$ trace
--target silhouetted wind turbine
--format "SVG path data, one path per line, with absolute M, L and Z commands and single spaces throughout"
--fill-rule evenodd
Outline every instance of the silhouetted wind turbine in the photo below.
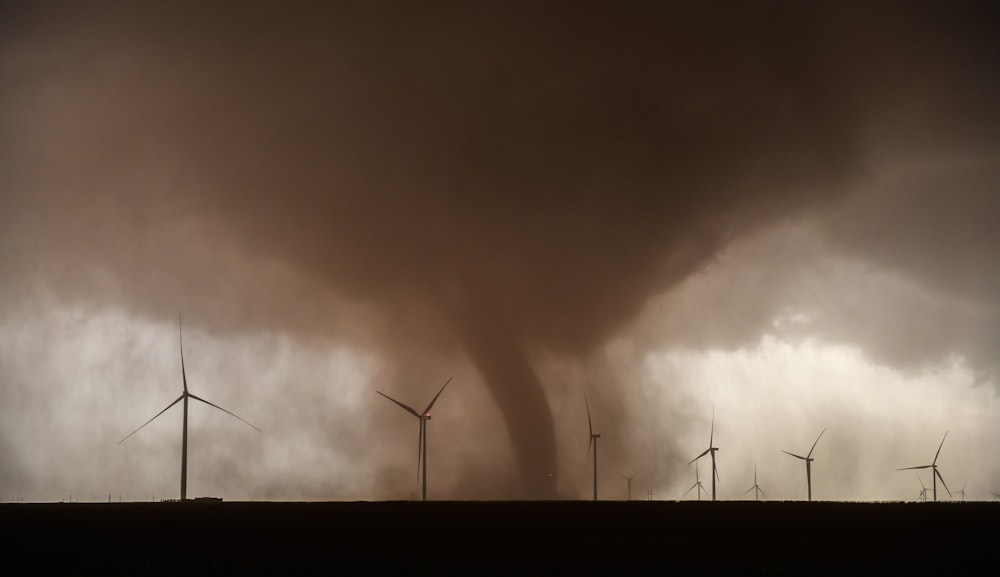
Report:
M 452 378 L 449 378 L 430 402 L 422 413 L 417 413 L 413 408 L 398 401 L 379 391 L 376 392 L 399 406 L 414 416 L 419 419 L 418 456 L 417 470 L 418 482 L 422 477 L 422 500 L 426 501 L 426 472 L 427 454 L 426 431 L 426 421 L 431 419 L 430 411 L 438 398 Z
M 755 462 L 754 485 L 745 492 L 744 494 L 748 493 L 753 490 L 755 493 L 755 500 L 759 501 L 759 497 L 762 493 L 766 499 L 766 495 L 759 485 L 757 479 L 757 466 Z
M 593 484 L 593 500 L 596 501 L 598 497 L 597 482 L 597 439 L 599 439 L 601 435 L 593 432 L 591 417 L 589 409 L 589 403 L 585 394 L 585 403 L 587 411 L 589 432 L 588 453 L 589 456 L 591 444 L 593 447 L 593 467 L 594 471 Z
M 623 478 L 627 481 L 627 500 L 631 502 L 631 488 L 632 480 L 635 475 L 628 475 L 622 474 Z
M 183 421 L 180 499 L 182 501 L 186 500 L 187 468 L 188 412 L 188 398 L 197 400 L 231 415 L 242 421 L 259 432 L 260 429 L 234 413 L 197 396 L 188 391 L 184 361 L 181 320 L 179 315 L 179 334 L 182 369 L 183 392 L 178 398 L 138 428 L 117 443 L 120 444 L 136 433 L 176 404 L 183 401 Z
M 696 483 L 689 488 L 684 494 L 685 495 L 697 487 L 698 489 L 698 500 L 701 501 L 701 492 L 704 488 L 703 484 L 700 481 L 697 463 L 696 464 Z
M 715 452 L 720 449 L 714 446 L 714 408 L 713 406 L 712 428 L 711 428 L 709 448 L 688 463 L 689 465 L 695 462 L 699 459 L 707 454 L 710 454 L 712 463 L 712 501 L 716 501 L 716 481 L 719 477 L 717 471 L 715 457 Z
M 811 463 L 814 459 L 810 457 L 819 439 L 825 431 L 825 427 L 817 438 L 809 452 L 805 457 L 785 451 L 781 451 L 791 456 L 804 460 L 806 464 L 808 497 L 808 500 L 811 501 Z
M 918 481 L 921 485 L 922 489 L 918 496 L 917 500 L 922 502 L 926 502 L 926 498 L 927 488 L 923 485 L 922 481 L 917 474 Z
M 937 468 L 936 461 L 939 455 L 944 442 L 948 434 L 947 430 L 936 453 L 934 459 L 930 465 L 917 466 L 897 469 L 898 470 L 910 470 L 932 468 L 932 476 L 933 498 L 936 503 L 937 500 L 936 482 L 939 478 L 950 497 L 951 493 Z
M 962 501 L 966 501 L 966 493 L 965 489 L 967 485 L 967 480 L 963 485 L 962 489 L 957 491 L 956 492 L 956 493 L 961 495 Z

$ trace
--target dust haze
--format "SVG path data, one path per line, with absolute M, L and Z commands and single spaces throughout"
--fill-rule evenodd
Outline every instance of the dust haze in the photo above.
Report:
M 248 498 L 405 498 L 415 490 L 417 422 L 373 391 L 421 408 L 447 378 L 454 376 L 429 425 L 429 481 L 437 498 L 576 498 L 586 486 L 584 393 L 600 431 L 604 486 L 623 485 L 619 472 L 644 475 L 643 487 L 675 495 L 706 440 L 712 403 L 759 427 L 760 443 L 781 445 L 793 430 L 800 450 L 826 425 L 846 463 L 877 459 L 847 432 L 881 395 L 903 394 L 931 374 L 951 396 L 911 408 L 914 428 L 933 416 L 925 444 L 936 440 L 973 395 L 983 413 L 965 436 L 989 444 L 997 436 L 998 44 L 990 37 L 988 6 L 949 3 L 52 3 L 0 10 L 0 364 L 6 419 L 0 440 L 1 483 L 11 490 L 66 493 L 55 477 L 86 471 L 80 483 L 101 493 L 108 469 L 167 495 L 175 485 L 178 426 L 160 423 L 132 446 L 113 444 L 179 394 L 176 318 L 181 311 L 191 391 L 242 415 L 266 431 L 262 435 L 201 405 L 191 408 L 198 438 L 213 438 L 200 458 L 204 485 Z M 841 383 L 792 393 L 794 366 L 839 366 L 853 378 L 909 383 L 894 393 Z M 839 422 L 814 426 L 805 416 L 834 406 Z M 757 393 L 788 410 L 747 410 Z M 866 496 L 884 495 L 873 478 L 854 488 Z M 996 482 L 998 464 L 982 464 L 982 483 Z M 788 405 L 789 394 L 811 399 L 812 409 Z M 731 365 L 761 362 L 753 377 Z

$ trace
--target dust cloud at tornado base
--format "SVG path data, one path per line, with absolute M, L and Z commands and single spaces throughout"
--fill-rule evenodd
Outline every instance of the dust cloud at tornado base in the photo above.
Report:
M 43 346 L 23 327 L 65 326 L 54 311 L 117 315 L 166 332 L 180 309 L 193 330 L 209 331 L 217 344 L 279 338 L 284 345 L 234 355 L 211 376 L 233 388 L 228 406 L 245 417 L 241 400 L 288 436 L 253 439 L 237 428 L 227 433 L 248 459 L 225 458 L 227 442 L 217 442 L 218 479 L 270 478 L 249 496 L 325 495 L 343 469 L 365 471 L 342 482 L 358 494 L 398 495 L 414 484 L 415 456 L 416 423 L 368 389 L 377 388 L 418 406 L 452 373 L 458 374 L 430 423 L 432 471 L 455 496 L 534 497 L 578 493 L 583 393 L 590 391 L 608 469 L 657 460 L 649 477 L 669 478 L 689 449 L 683 437 L 706 420 L 697 384 L 659 383 L 677 391 L 663 405 L 635 406 L 637 352 L 625 363 L 605 359 L 607 343 L 632 339 L 626 350 L 644 351 L 650 343 L 705 351 L 753 346 L 787 311 L 817 337 L 859 347 L 873 362 L 912 372 L 934 367 L 951 352 L 966 359 L 977 381 L 995 382 L 997 328 L 995 250 L 996 116 L 989 44 L 980 16 L 940 5 L 921 10 L 795 7 L 656 8 L 650 13 L 609 14 L 596 7 L 342 5 L 315 13 L 251 6 L 236 15 L 200 6 L 111 6 L 11 11 L 2 46 L 2 233 L 6 339 Z M 94 377 L 57 371 L 43 387 L 19 361 L 4 362 L 6 394 L 26 398 L 28 432 L 8 424 L 3 448 L 8 471 L 43 471 L 51 440 L 31 422 L 83 423 L 58 394 Z M 757 245 L 788 222 L 804 223 L 818 253 L 764 252 L 742 263 L 726 256 Z M 169 365 L 156 373 L 137 354 L 133 367 L 101 370 L 143 375 L 108 387 L 134 395 L 138 382 L 156 380 L 165 404 L 176 395 Z M 651 421 L 662 434 L 650 457 L 633 455 L 629 434 Z M 154 391 L 144 390 L 143 402 L 114 411 L 121 428 L 159 409 Z M 340 378 L 321 351 L 354 351 L 365 369 Z M 893 187 L 897 166 L 931 167 L 919 195 L 910 184 Z M 482 425 L 448 446 L 441 446 L 448 421 Z M 734 282 L 693 293 L 686 288 L 721 274 Z M 274 377 L 264 392 L 231 374 Z M 305 481 L 282 486 L 271 472 L 286 468 Z M 797 275 L 799 283 L 777 284 L 760 270 Z M 37 357 L 57 366 L 76 352 Z M 293 463 L 338 462 L 308 472 Z M 834 281 L 807 283 L 809 271 Z

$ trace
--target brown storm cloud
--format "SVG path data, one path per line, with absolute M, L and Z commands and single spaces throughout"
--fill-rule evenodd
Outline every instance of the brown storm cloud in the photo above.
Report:
M 972 86 L 995 95 L 995 85 L 979 82 L 978 35 L 965 33 L 982 15 L 912 5 L 826 9 L 794 3 L 606 4 L 566 3 L 358 3 L 323 5 L 172 3 L 158 6 L 50 4 L 9 10 L 2 38 L 0 115 L 4 290 L 10 303 L 42 287 L 68 301 L 123 306 L 148 316 L 173 315 L 179 293 L 207 324 L 236 332 L 256 326 L 280 327 L 308 337 L 358 339 L 408 362 L 392 370 L 414 372 L 412 349 L 462 351 L 473 360 L 502 411 L 521 471 L 523 496 L 550 496 L 548 473 L 555 470 L 556 446 L 551 408 L 530 358 L 544 352 L 582 357 L 632 318 L 648 298 L 688 276 L 731 239 L 800 210 L 829 204 L 867 175 L 875 144 L 921 149 L 942 134 L 979 146 L 984 137 L 957 96 Z M 309 296 L 247 273 L 244 260 L 295 272 Z

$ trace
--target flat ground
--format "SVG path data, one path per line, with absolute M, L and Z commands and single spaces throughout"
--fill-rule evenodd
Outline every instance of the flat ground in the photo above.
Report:
M 559 501 L 551 502 L 217 502 L 0 504 L 0 521 L 4 530 L 1 575 L 82 575 L 301 574 L 318 572 L 445 574 L 661 574 L 673 570 L 685 575 L 805 575 L 852 572 L 946 570 L 949 575 L 983 565 L 994 566 L 995 552 L 981 541 L 995 541 L 1000 523 L 1000 502 L 953 503 L 711 502 L 611 502 Z

